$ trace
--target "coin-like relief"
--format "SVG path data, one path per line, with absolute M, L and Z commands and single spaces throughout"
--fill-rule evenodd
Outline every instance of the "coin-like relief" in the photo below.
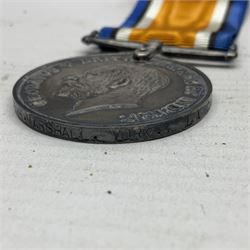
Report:
M 212 87 L 207 77 L 195 68 L 168 60 L 162 56 L 156 56 L 148 61 L 138 61 L 133 58 L 133 53 L 120 53 L 116 54 L 104 54 L 68 59 L 43 66 L 28 73 L 17 82 L 13 90 L 16 113 L 21 120 L 30 127 L 40 132 L 65 139 L 88 142 L 124 142 L 141 141 L 164 137 L 181 131 L 195 124 L 204 117 L 210 108 Z
M 94 69 L 87 70 L 81 74 L 73 74 L 65 76 L 61 80 L 61 84 L 51 93 L 55 97 L 70 98 L 73 102 L 72 111 L 66 112 L 65 116 L 75 116 L 98 111 L 110 110 L 129 109 L 138 108 L 143 98 L 154 93 L 158 90 L 166 88 L 170 83 L 170 79 L 166 74 L 162 74 L 158 69 L 143 67 L 139 65 L 120 64 L 116 65 L 110 65 L 102 65 Z

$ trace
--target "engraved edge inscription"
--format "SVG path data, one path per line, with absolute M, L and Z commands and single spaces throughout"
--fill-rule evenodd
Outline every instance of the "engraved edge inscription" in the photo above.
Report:
M 16 103 L 14 103 L 16 113 L 19 119 L 29 127 L 43 134 L 62 139 L 81 142 L 98 143 L 124 143 L 145 141 L 162 138 L 168 136 L 178 133 L 191 127 L 200 121 L 208 112 L 211 106 L 211 96 L 204 105 L 198 110 L 187 116 L 181 117 L 171 123 L 162 122 L 156 125 L 152 124 L 130 127 L 112 128 L 103 128 L 103 129 L 72 126 L 72 125 L 67 126 L 66 124 L 51 120 L 39 117 L 35 114 L 28 112 L 23 109 Z

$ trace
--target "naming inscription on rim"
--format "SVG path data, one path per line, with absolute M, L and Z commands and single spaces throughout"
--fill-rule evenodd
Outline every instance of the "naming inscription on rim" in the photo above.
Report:
M 133 53 L 128 53 L 103 54 L 67 59 L 49 64 L 38 68 L 28 73 L 17 82 L 13 90 L 14 102 L 18 117 L 29 126 L 41 132 L 58 137 L 62 136 L 54 135 L 57 125 L 59 130 L 63 127 L 69 130 L 78 130 L 79 138 L 73 140 L 104 142 L 116 142 L 115 135 L 112 140 L 109 134 L 113 128 L 115 132 L 120 128 L 132 130 L 118 142 L 132 141 L 129 134 L 137 129 L 142 129 L 157 126 L 165 127 L 169 132 L 159 133 L 157 137 L 162 137 L 185 130 L 189 125 L 182 124 L 181 119 L 188 119 L 195 114 L 192 125 L 199 121 L 208 111 L 211 103 L 210 98 L 212 90 L 211 83 L 205 75 L 193 67 L 168 60 L 164 56 L 158 55 L 147 61 L 138 61 L 133 58 Z M 84 136 L 84 129 L 90 130 L 91 138 Z M 157 136 L 152 135 L 152 138 L 136 139 L 134 141 L 153 139 Z M 52 127 L 46 132 L 46 124 Z M 70 139 L 72 131 L 68 131 L 69 135 L 66 139 Z M 175 124 L 179 128 L 169 128 Z M 96 128 L 96 135 L 93 134 Z

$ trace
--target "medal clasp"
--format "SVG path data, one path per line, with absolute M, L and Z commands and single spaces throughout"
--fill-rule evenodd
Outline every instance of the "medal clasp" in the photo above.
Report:
M 219 65 L 230 65 L 230 62 L 238 56 L 237 50 L 237 46 L 233 45 L 228 51 L 212 50 L 207 50 L 192 48 L 183 48 L 171 46 L 163 45 L 161 44 L 161 46 L 157 47 L 157 51 L 163 55 L 177 60 L 187 62 L 193 64 Z M 142 58 L 146 59 L 147 58 L 146 51 L 142 52 L 143 48 L 147 47 L 151 51 L 154 46 L 156 45 L 155 42 L 160 43 L 156 41 L 152 41 L 154 45 L 145 44 L 137 42 L 122 41 L 111 39 L 103 39 L 99 37 L 99 34 L 96 30 L 89 35 L 83 37 L 82 42 L 86 44 L 93 44 L 98 45 L 101 49 L 105 50 L 122 51 L 136 50 L 135 54 L 135 58 Z M 152 52 L 147 52 L 149 54 Z
M 141 45 L 141 47 L 135 50 L 134 53 L 134 59 L 139 60 L 150 60 L 157 52 L 160 53 L 161 53 L 161 49 L 162 45 L 159 41 L 151 41 L 147 43 Z

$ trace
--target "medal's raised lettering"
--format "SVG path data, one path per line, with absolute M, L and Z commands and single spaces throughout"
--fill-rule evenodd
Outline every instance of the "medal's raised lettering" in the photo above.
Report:
M 135 60 L 132 53 L 120 53 L 118 54 L 106 54 L 70 59 L 43 66 L 26 75 L 18 81 L 13 91 L 14 95 L 16 112 L 19 118 L 30 127 L 42 133 L 63 139 L 87 142 L 111 143 L 118 142 L 131 142 L 149 140 L 166 136 L 179 132 L 197 123 L 207 112 L 210 106 L 211 85 L 209 81 L 202 73 L 188 66 L 170 61 L 161 56 L 156 56 L 149 60 Z

